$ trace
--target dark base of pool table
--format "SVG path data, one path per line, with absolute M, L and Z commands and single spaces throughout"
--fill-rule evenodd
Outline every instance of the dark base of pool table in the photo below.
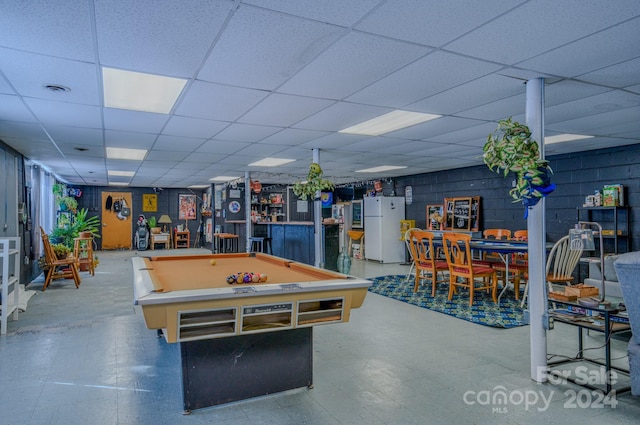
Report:
M 192 410 L 269 394 L 312 385 L 312 327 L 282 331 L 262 333 L 196 341 L 181 342 L 183 393 L 184 410 L 186 414 Z

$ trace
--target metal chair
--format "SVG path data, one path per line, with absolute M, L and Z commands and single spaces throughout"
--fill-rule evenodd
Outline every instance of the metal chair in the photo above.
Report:
M 421 279 L 430 279 L 432 288 L 431 295 L 435 297 L 437 283 L 448 282 L 446 278 L 438 279 L 438 275 L 442 272 L 448 271 L 449 267 L 446 261 L 438 259 L 436 253 L 433 242 L 434 236 L 433 232 L 423 231 L 416 229 L 409 229 L 405 235 L 405 242 L 408 240 L 411 256 L 413 260 L 412 265 L 415 269 L 415 279 L 414 292 L 417 292 Z
M 467 234 L 453 233 L 445 233 L 442 238 L 445 255 L 449 270 L 449 279 L 450 285 L 448 299 L 451 300 L 458 287 L 465 287 L 469 289 L 469 305 L 472 306 L 474 298 L 474 292 L 477 290 L 491 290 L 493 302 L 497 304 L 497 280 L 496 271 L 492 268 L 488 266 L 473 263 L 470 245 L 471 235 Z M 480 282 L 476 282 L 476 278 L 482 278 L 482 282 Z M 480 283 L 480 287 L 475 285 Z

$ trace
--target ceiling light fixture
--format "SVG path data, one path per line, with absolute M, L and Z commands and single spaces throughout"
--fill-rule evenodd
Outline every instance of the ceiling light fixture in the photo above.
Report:
M 407 166 L 395 166 L 383 165 L 385 166 L 381 166 L 364 169 L 354 171 L 357 172 L 366 172 L 370 173 L 377 172 L 381 172 L 407 168 Z
M 108 174 L 109 176 L 120 177 L 133 177 L 135 174 L 135 172 L 131 171 L 124 171 L 108 170 Z
M 203 189 L 208 188 L 211 186 L 209 185 L 190 185 L 192 186 L 188 186 L 188 188 L 195 189 Z
M 108 182 L 109 186 L 129 186 L 129 183 L 125 182 Z
M 438 115 L 400 110 L 396 110 L 353 126 L 340 130 L 339 133 L 356 134 L 373 136 L 377 136 L 408 127 L 441 117 L 441 115 Z
M 295 161 L 295 159 L 273 158 L 268 157 L 261 160 L 248 164 L 250 166 L 254 166 L 273 167 L 278 166 L 289 163 Z
M 229 176 L 225 176 L 221 175 L 223 176 L 217 176 L 210 179 L 210 181 L 215 182 L 225 182 L 234 180 L 240 178 L 240 177 Z
M 571 141 L 586 139 L 591 138 L 595 136 L 574 134 L 567 133 L 565 134 L 561 134 L 553 136 L 544 136 L 544 145 Z
M 108 159 L 114 159 L 137 160 L 143 160 L 147 154 L 147 150 L 141 149 L 118 148 L 114 147 L 106 147 L 106 154 Z
M 103 79 L 104 101 L 105 107 L 166 114 L 170 112 L 188 80 L 184 79 L 103 67 L 102 69 Z

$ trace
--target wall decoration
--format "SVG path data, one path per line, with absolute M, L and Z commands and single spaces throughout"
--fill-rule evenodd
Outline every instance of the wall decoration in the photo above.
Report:
M 241 204 L 237 201 L 231 201 L 228 206 L 229 211 L 232 213 L 239 213 L 241 209 Z
M 444 216 L 443 205 L 439 204 L 440 205 L 426 205 L 426 219 L 428 230 L 443 230 L 444 226 Z
M 462 198 L 445 198 L 445 229 L 450 230 L 471 230 L 472 197 L 464 197 Z
M 144 194 L 142 195 L 143 199 L 143 209 L 142 207 L 143 212 L 157 212 L 157 195 L 155 194 Z
M 179 220 L 191 220 L 196 219 L 196 195 L 186 194 L 179 194 Z

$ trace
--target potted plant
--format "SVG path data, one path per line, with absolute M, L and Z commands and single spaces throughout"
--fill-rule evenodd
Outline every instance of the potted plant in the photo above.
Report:
M 157 234 L 161 233 L 162 229 L 158 226 L 157 225 L 157 220 L 155 216 L 150 216 L 147 220 L 147 224 L 149 225 L 151 232 L 152 233 Z
M 88 209 L 82 208 L 76 214 L 73 226 L 80 237 L 83 232 L 85 237 L 100 238 L 99 232 L 101 223 L 100 218 L 96 215 L 88 217 Z
M 294 194 L 302 200 L 305 200 L 310 197 L 314 199 L 320 191 L 327 190 L 332 190 L 335 188 L 335 184 L 329 180 L 323 178 L 323 173 L 320 165 L 316 163 L 312 163 L 309 170 L 306 181 L 302 182 L 296 182 L 293 187 Z
M 52 248 L 55 254 L 58 259 L 64 259 L 71 253 L 71 249 L 66 245 L 62 243 L 58 243 L 53 245 Z
M 540 158 L 538 143 L 531 139 L 530 129 L 525 125 L 514 121 L 510 118 L 498 122 L 498 129 L 487 137 L 487 141 L 483 148 L 483 160 L 490 170 L 503 173 L 505 177 L 511 172 L 516 173 L 516 185 L 508 192 L 515 202 L 522 202 L 526 207 L 535 205 L 542 198 L 552 192 L 556 185 L 551 183 L 550 178 L 552 171 L 547 161 Z

